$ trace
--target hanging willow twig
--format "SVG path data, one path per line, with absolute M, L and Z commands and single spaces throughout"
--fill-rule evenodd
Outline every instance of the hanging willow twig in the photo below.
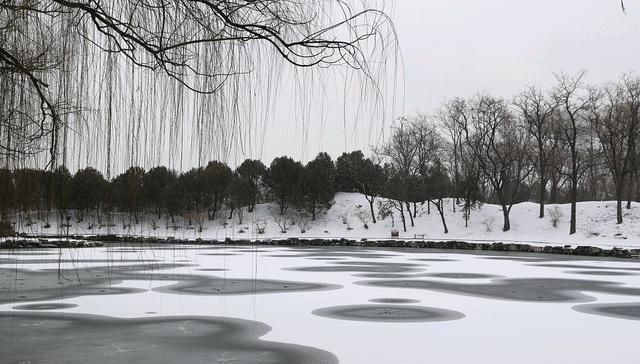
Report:
M 341 65 L 359 72 L 374 85 L 381 74 L 370 65 L 385 64 L 387 45 L 395 43 L 395 34 L 390 20 L 382 10 L 364 5 L 354 6 L 343 0 L 218 0 L 0 0 L 0 93 L 6 100 L 0 104 L 0 153 L 44 149 L 26 147 L 47 137 L 52 166 L 58 153 L 60 133 L 64 133 L 65 149 L 69 143 L 67 127 L 73 123 L 86 125 L 88 115 L 71 110 L 90 108 L 98 115 L 117 106 L 118 100 L 131 99 L 128 103 L 144 109 L 147 118 L 154 119 L 165 95 L 151 95 L 154 101 L 138 100 L 149 96 L 135 95 L 144 81 L 150 87 L 153 78 L 162 77 L 164 92 L 175 93 L 178 86 L 205 97 L 197 97 L 198 102 L 215 104 L 223 119 L 238 120 L 237 98 L 259 80 L 251 74 L 266 73 L 266 77 L 277 77 L 272 60 L 276 57 L 294 67 L 319 69 Z M 108 111 L 109 126 L 114 116 Z M 102 82 L 108 82 L 107 87 L 97 86 Z M 37 114 L 41 121 L 34 123 Z M 21 134 L 17 130 L 30 131 Z

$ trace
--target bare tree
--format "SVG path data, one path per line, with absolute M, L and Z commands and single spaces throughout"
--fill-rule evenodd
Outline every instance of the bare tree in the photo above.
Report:
M 466 101 L 460 98 L 456 98 L 443 104 L 438 112 L 438 118 L 440 119 L 441 127 L 444 132 L 451 140 L 451 155 L 453 162 L 453 179 L 456 203 L 459 203 L 461 179 L 460 174 L 461 164 L 464 163 L 463 143 L 464 139 L 464 132 L 459 121 L 466 108 Z
M 537 169 L 539 188 L 539 218 L 544 218 L 545 208 L 546 190 L 549 179 L 548 172 L 548 162 L 550 157 L 554 152 L 558 145 L 553 139 L 554 117 L 556 109 L 558 105 L 554 100 L 535 87 L 529 87 L 517 97 L 514 103 L 527 126 L 530 135 L 534 138 L 536 143 Z
M 589 107 L 590 97 L 590 93 L 583 82 L 585 72 L 581 72 L 574 76 L 570 76 L 563 74 L 556 75 L 557 83 L 552 93 L 553 97 L 559 105 L 561 118 L 558 124 L 562 131 L 563 144 L 568 148 L 569 154 L 569 168 L 567 176 L 570 186 L 570 201 L 571 205 L 570 224 L 570 234 L 576 233 L 576 207 L 578 191 L 578 184 L 589 162 L 583 155 L 581 151 L 585 143 L 585 130 L 588 126 L 587 116 L 586 115 Z
M 625 76 L 620 83 L 610 85 L 604 91 L 604 98 L 600 99 L 593 99 L 591 104 L 590 117 L 602 146 L 607 166 L 610 172 L 615 188 L 615 195 L 617 203 L 616 214 L 618 224 L 623 223 L 622 202 L 624 198 L 624 188 L 630 185 L 625 180 L 630 179 L 636 168 L 635 161 L 639 126 L 638 113 L 640 106 L 640 79 L 632 79 Z
M 502 208 L 504 221 L 503 232 L 511 229 L 509 216 L 512 206 L 517 200 L 517 195 L 521 185 L 532 171 L 527 150 L 527 133 L 524 125 L 519 125 L 511 113 L 505 100 L 485 95 L 478 95 L 473 101 L 470 108 L 463 113 L 458 121 L 465 134 L 465 142 L 477 160 L 481 171 L 491 186 Z

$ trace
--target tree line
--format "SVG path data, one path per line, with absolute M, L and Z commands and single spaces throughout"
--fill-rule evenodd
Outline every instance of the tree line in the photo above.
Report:
M 445 197 L 454 197 L 453 210 L 459 209 L 467 222 L 474 208 L 485 201 L 502 206 L 504 232 L 510 230 L 510 212 L 514 204 L 525 201 L 539 202 L 538 218 L 544 218 L 546 203 L 571 203 L 569 233 L 576 232 L 576 202 L 610 199 L 616 200 L 617 223 L 623 223 L 623 204 L 630 210 L 632 201 L 640 198 L 638 137 L 640 132 L 640 78 L 624 74 L 618 81 L 597 87 L 584 83 L 584 72 L 576 75 L 556 75 L 556 85 L 548 90 L 530 87 L 511 99 L 479 94 L 472 97 L 447 100 L 433 113 L 400 118 L 394 125 L 389 139 L 366 156 L 362 151 L 344 153 L 334 161 L 324 151 L 305 165 L 286 156 L 275 158 L 268 167 L 258 160 L 247 159 L 234 169 L 218 160 L 182 173 L 160 166 L 145 170 L 139 167 L 132 167 L 109 181 L 96 169 L 89 167 L 72 174 L 63 166 L 50 170 L 21 169 L 0 171 L 0 219 L 7 225 L 12 212 L 47 211 L 55 210 L 82 221 L 85 214 L 115 211 L 128 213 L 137 225 L 143 212 L 173 217 L 184 216 L 202 226 L 204 219 L 215 220 L 223 209 L 229 219 L 236 215 L 241 221 L 244 213 L 253 211 L 257 203 L 274 202 L 282 216 L 292 207 L 308 213 L 311 220 L 330 207 L 336 192 L 360 192 L 368 202 L 368 212 L 361 221 L 376 223 L 378 218 L 398 217 L 405 231 L 408 224 L 414 226 L 418 205 L 426 205 L 428 213 L 433 208 L 441 217 L 444 233 L 448 232 L 445 216 Z

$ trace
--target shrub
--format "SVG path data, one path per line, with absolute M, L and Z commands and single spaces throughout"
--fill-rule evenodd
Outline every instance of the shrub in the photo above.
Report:
M 492 232 L 495 225 L 495 217 L 491 216 L 488 217 L 482 221 L 482 224 L 485 226 L 486 232 Z
M 547 209 L 548 214 L 550 218 L 553 228 L 557 228 L 559 223 L 562 216 L 562 212 L 557 206 L 552 209 L 551 208 Z

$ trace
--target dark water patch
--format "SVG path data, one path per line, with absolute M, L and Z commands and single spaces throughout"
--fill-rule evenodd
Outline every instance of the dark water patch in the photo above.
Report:
M 623 286 L 619 283 L 599 281 L 562 279 L 524 278 L 516 279 L 500 279 L 487 283 L 459 283 L 425 280 L 385 280 L 356 282 L 356 284 L 379 287 L 422 289 L 454 294 L 466 295 L 493 299 L 535 302 L 584 302 L 593 301 L 592 297 L 586 295 L 582 292 L 592 292 L 619 295 L 640 296 L 640 288 L 634 288 Z
M 233 249 L 229 249 L 229 251 L 237 252 L 250 253 L 272 253 L 276 250 L 256 249 L 235 249 L 231 248 Z
M 59 252 L 47 251 L 42 250 L 42 251 L 35 250 L 28 251 L 30 250 L 15 249 L 17 250 L 0 250 L 0 256 L 44 256 L 59 255 Z
M 637 275 L 637 273 L 626 272 L 622 271 L 617 271 L 595 270 L 575 270 L 573 271 L 566 271 L 563 273 L 576 274 L 585 275 L 608 276 L 624 276 Z
M 197 255 L 206 256 L 237 256 L 242 254 L 230 253 L 201 253 Z
M 631 271 L 640 272 L 640 267 L 621 267 L 602 265 L 587 265 L 565 264 L 530 264 L 530 266 L 543 267 L 551 268 L 572 269 L 595 270 L 616 270 Z
M 127 263 L 154 263 L 159 262 L 159 260 L 151 259 L 57 259 L 53 258 L 39 259 L 14 259 L 0 258 L 0 265 L 15 264 L 55 264 L 59 263 L 66 264 L 88 264 L 92 263 L 97 264 L 110 263 L 108 264 Z
M 399 267 L 418 267 L 425 266 L 425 264 L 403 263 L 386 262 L 368 261 L 346 261 L 344 262 L 337 262 L 336 264 L 350 265 L 371 266 L 378 266 Z
M 285 270 L 309 272 L 344 272 L 377 273 L 396 273 L 419 272 L 423 270 L 419 268 L 425 265 L 424 264 L 402 263 L 367 261 L 341 261 L 333 263 L 336 265 L 299 267 L 291 268 L 285 268 Z
M 74 308 L 78 306 L 77 304 L 57 303 L 43 303 L 41 304 L 29 304 L 14 306 L 13 309 L 20 310 L 60 310 L 65 309 Z
M 258 339 L 270 331 L 270 327 L 260 322 L 225 318 L 201 317 L 175 317 L 120 319 L 101 316 L 41 313 L 11 313 L 0 313 L 0 336 L 6 339 L 0 349 L 3 360 L 9 363 L 42 363 L 46 362 L 67 363 L 150 363 L 230 363 L 247 364 L 251 363 L 288 364 L 332 364 L 338 362 L 336 357 L 328 352 L 305 346 L 266 341 Z
M 530 263 L 528 262 L 535 263 L 545 262 L 556 261 L 553 259 L 538 258 L 516 257 L 513 256 L 509 257 L 504 257 L 502 256 L 498 257 L 490 256 L 488 257 L 479 257 L 479 259 L 493 260 L 504 261 L 525 262 Z
M 617 304 L 587 304 L 574 306 L 573 309 L 579 312 L 623 319 L 632 320 L 640 320 L 640 303 L 619 303 Z
M 433 273 L 425 274 L 425 276 L 435 277 L 439 278 L 460 279 L 489 279 L 500 278 L 500 276 L 494 275 L 475 273 L 459 273 L 453 272 L 451 273 Z
M 341 258 L 364 259 L 381 259 L 398 256 L 395 254 L 382 253 L 377 250 L 357 249 L 343 249 L 331 247 L 327 247 L 325 248 L 308 248 L 294 249 L 292 248 L 281 251 L 284 253 L 294 253 L 292 254 L 275 254 L 270 256 L 276 257 L 317 258 Z
M 334 272 L 354 272 L 377 273 L 395 273 L 419 271 L 418 269 L 410 267 L 386 266 L 375 266 L 353 265 L 331 265 L 327 266 L 311 266 L 307 267 L 285 268 L 285 270 L 305 272 L 327 272 L 325 273 Z
M 327 284 L 259 279 L 241 279 L 192 274 L 159 273 L 154 270 L 188 267 L 192 265 L 163 263 L 161 264 L 100 267 L 90 267 L 76 270 L 66 269 L 59 272 L 55 269 L 38 270 L 0 269 L 0 303 L 50 300 L 91 295 L 123 294 L 144 292 L 144 289 L 115 286 L 125 281 L 161 282 L 168 281 L 173 283 L 152 289 L 155 291 L 173 294 L 202 295 L 235 295 L 316 291 L 342 288 L 340 286 Z
M 398 323 L 419 322 L 432 322 L 456 320 L 466 316 L 462 313 L 455 311 L 429 307 L 401 305 L 382 305 L 367 304 L 363 305 L 359 305 L 339 306 L 323 308 L 315 310 L 312 313 L 319 316 L 342 320 Z
M 372 299 L 368 301 L 371 302 L 376 303 L 395 304 L 405 304 L 418 303 L 421 301 L 413 299 L 397 298 L 379 298 L 377 299 Z
M 171 280 L 178 280 L 178 283 L 169 286 L 153 288 L 153 291 L 165 293 L 188 295 L 239 295 L 294 292 L 331 290 L 341 288 L 341 286 L 317 283 L 298 282 L 258 279 L 246 279 L 224 278 L 209 276 L 188 276 L 181 279 L 168 279 Z
M 460 260 L 444 258 L 413 258 L 409 260 L 415 261 L 434 262 L 451 262 L 460 261 Z
M 423 274 L 425 273 L 417 274 L 391 273 L 363 273 L 359 274 L 355 274 L 354 276 L 359 277 L 379 279 L 402 279 L 419 278 L 423 278 L 427 275 Z
M 108 266 L 86 267 L 75 269 L 53 269 L 31 270 L 8 268 L 0 268 L 0 304 L 19 302 L 52 300 L 92 295 L 126 294 L 144 292 L 144 289 L 114 286 L 127 279 L 134 279 L 151 281 L 163 279 L 166 275 L 154 273 L 154 270 L 178 268 L 192 266 L 187 264 L 152 263 L 118 266 Z

